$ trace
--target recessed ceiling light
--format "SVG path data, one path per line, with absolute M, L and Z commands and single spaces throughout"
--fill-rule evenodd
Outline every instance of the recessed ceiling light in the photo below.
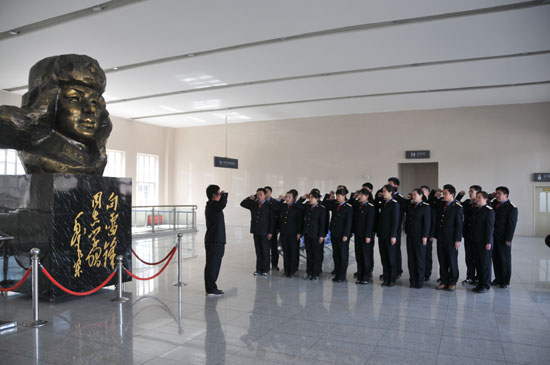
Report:
M 19 34 L 21 32 L 14 30 L 12 30 L 8 32 L 9 34 L 14 36 Z
M 113 67 L 113 70 L 118 70 L 118 67 Z

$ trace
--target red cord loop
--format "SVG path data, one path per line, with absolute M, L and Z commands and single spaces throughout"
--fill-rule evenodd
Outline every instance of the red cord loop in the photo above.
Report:
M 176 247 L 174 247 L 171 252 L 169 256 L 168 260 L 166 263 L 158 273 L 150 277 L 146 278 L 142 278 L 135 275 L 131 272 L 125 268 L 126 273 L 135 279 L 138 280 L 144 281 L 153 279 L 159 276 L 166 268 L 170 262 L 174 255 L 176 251 Z
M 138 260 L 147 265 L 158 265 L 162 263 L 166 260 L 168 259 L 168 258 L 174 249 L 175 250 L 177 248 L 176 246 L 172 248 L 172 249 L 165 258 L 164 258 L 160 261 L 152 263 L 145 261 L 139 257 L 135 251 L 131 247 L 131 251 Z
M 113 278 L 117 271 L 113 271 L 106 280 L 97 287 L 89 291 L 85 292 L 76 292 L 66 288 L 56 281 L 47 271 L 43 266 L 41 269 L 45 276 L 56 286 L 63 291 L 69 294 L 77 296 L 84 296 L 92 294 L 98 291 L 108 284 L 109 281 Z
M 18 283 L 13 286 L 9 288 L 0 288 L 0 292 L 6 292 L 13 291 L 20 287 L 30 274 L 32 270 L 30 267 L 26 272 L 22 278 Z

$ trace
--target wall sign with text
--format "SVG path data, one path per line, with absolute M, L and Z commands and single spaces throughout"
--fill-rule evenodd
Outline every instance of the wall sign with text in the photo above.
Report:
M 428 150 L 418 150 L 416 151 L 406 151 L 406 159 L 423 159 L 430 158 L 430 151 Z
M 550 173 L 534 173 L 533 176 L 533 180 L 536 182 L 550 182 Z
M 239 169 L 238 168 L 238 159 L 229 158 L 225 157 L 220 157 L 214 156 L 214 167 Z

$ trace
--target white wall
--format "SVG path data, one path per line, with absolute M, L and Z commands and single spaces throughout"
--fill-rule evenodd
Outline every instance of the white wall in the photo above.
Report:
M 138 152 L 150 154 L 159 155 L 159 204 L 170 204 L 169 190 L 168 186 L 170 181 L 169 172 L 173 170 L 173 163 L 171 159 L 174 137 L 173 129 L 150 125 L 122 118 L 111 116 L 113 126 L 113 130 L 107 142 L 107 148 L 126 152 L 126 176 L 136 180 L 136 157 Z M 7 92 L 0 90 L 0 105 L 10 105 L 21 106 L 21 96 L 16 94 Z M 135 182 L 133 185 L 133 196 L 135 196 Z
M 175 151 L 176 180 L 172 186 L 173 203 L 199 204 L 199 222 L 203 220 L 203 209 L 205 202 L 205 186 L 214 182 L 230 192 L 230 199 L 226 214 L 226 221 L 231 224 L 248 224 L 249 212 L 239 206 L 240 201 L 260 186 L 272 185 L 275 196 L 295 187 L 301 194 L 316 186 L 325 192 L 334 188 L 338 184 L 345 184 L 350 188 L 357 188 L 365 181 L 370 181 L 377 187 L 383 185 L 388 177 L 398 175 L 398 163 L 415 161 L 405 159 L 405 150 L 431 150 L 431 159 L 417 162 L 439 162 L 439 185 L 452 182 L 458 190 L 468 190 L 469 185 L 478 184 L 492 192 L 497 185 L 507 185 L 511 191 L 510 198 L 519 208 L 518 235 L 530 235 L 534 234 L 532 172 L 550 172 L 550 103 L 538 103 L 503 106 L 493 106 L 335 116 L 229 125 L 229 157 L 239 158 L 239 170 L 213 168 L 213 155 L 224 156 L 224 126 L 218 126 L 177 129 Z

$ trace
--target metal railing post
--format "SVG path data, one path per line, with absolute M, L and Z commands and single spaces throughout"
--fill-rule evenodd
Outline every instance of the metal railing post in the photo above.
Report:
M 33 314 L 33 320 L 30 322 L 26 322 L 22 325 L 26 327 L 37 328 L 43 326 L 48 322 L 39 319 L 39 284 L 38 280 L 39 268 L 39 259 L 40 249 L 36 248 L 32 248 L 30 251 L 32 258 L 32 292 Z
M 178 237 L 177 242 L 177 251 L 178 259 L 177 257 L 178 271 L 178 281 L 173 284 L 173 286 L 177 286 L 179 287 L 187 285 L 183 282 L 182 275 L 182 254 L 181 250 L 182 244 L 182 238 L 183 234 L 178 232 L 177 237 Z
M 174 231 L 176 231 L 176 208 L 174 205 L 173 212 L 173 218 L 172 216 L 173 222 Z
M 152 210 L 152 231 L 154 234 L 155 230 L 155 208 L 153 205 Z
M 111 300 L 113 301 L 122 303 L 128 301 L 129 299 L 123 296 L 123 285 L 122 281 L 123 267 L 123 259 L 124 259 L 122 255 L 118 255 L 116 258 L 117 264 L 117 272 L 118 276 L 117 289 L 117 297 Z

